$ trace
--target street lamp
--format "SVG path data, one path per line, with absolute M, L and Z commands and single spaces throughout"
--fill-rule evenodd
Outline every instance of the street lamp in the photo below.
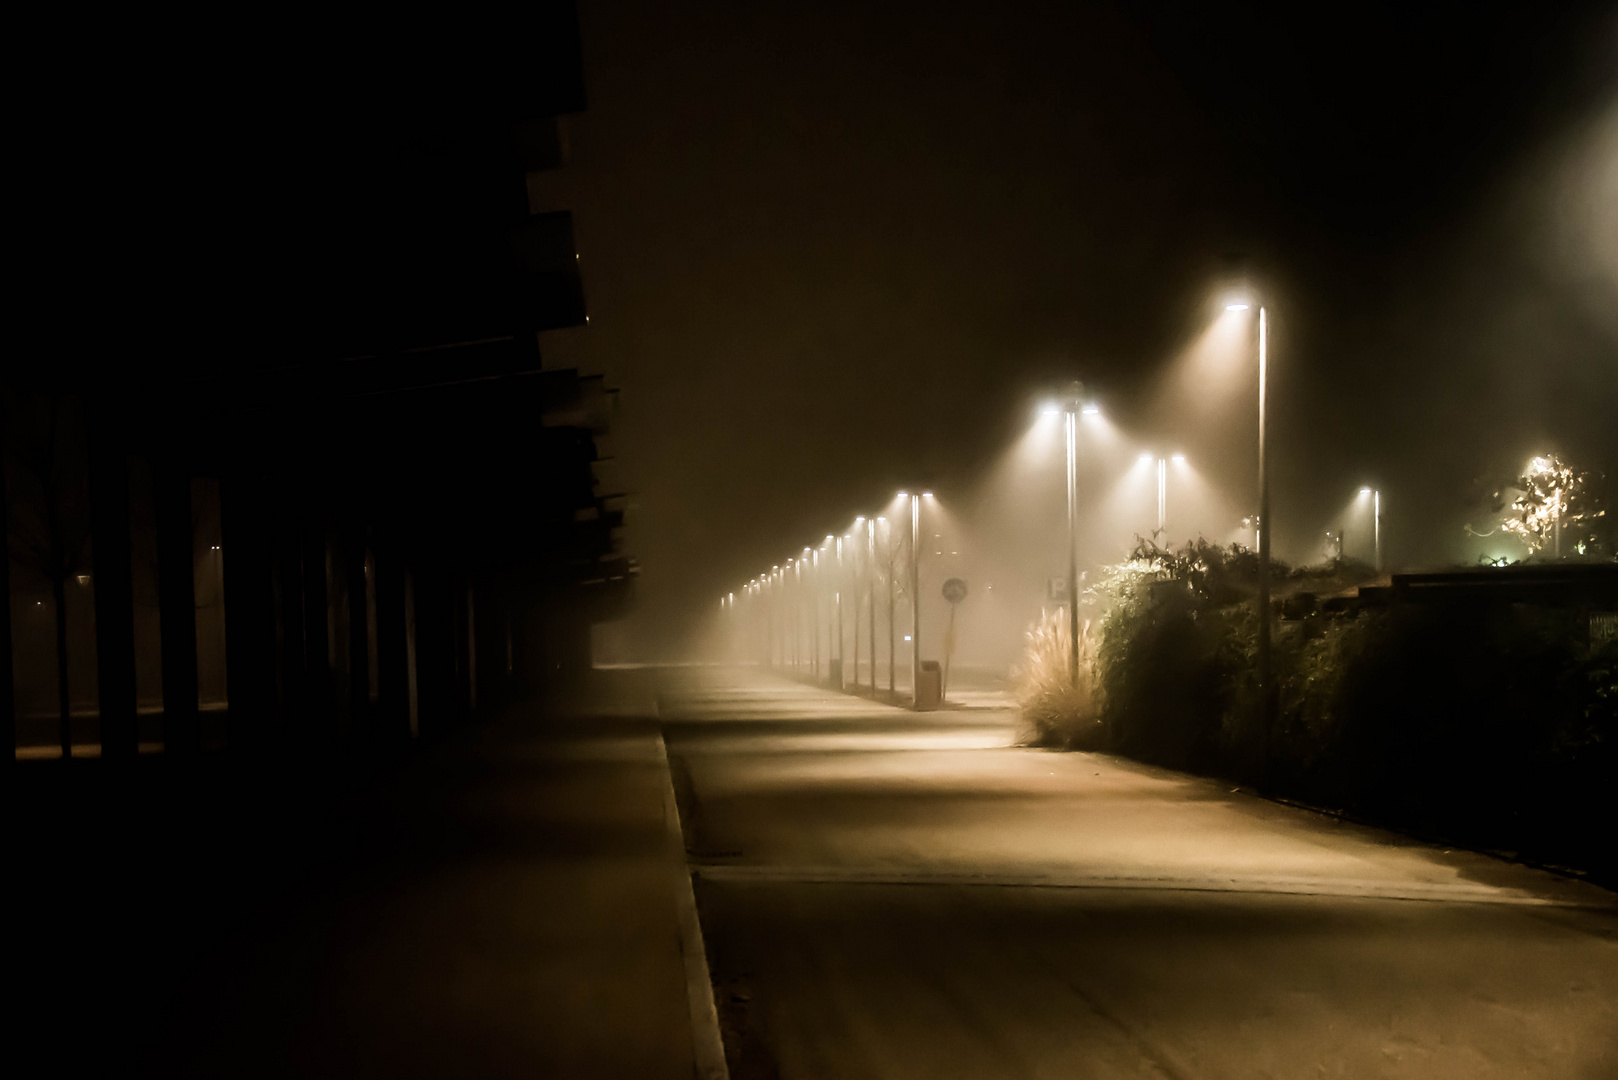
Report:
M 854 636 L 852 682 L 857 693 L 859 685 L 858 668 L 860 652 L 860 607 L 859 603 L 860 571 L 860 552 L 858 543 L 860 528 L 866 519 L 862 516 L 858 516 L 850 532 L 843 537 L 850 545 L 850 566 L 849 581 L 852 595 Z
M 1261 724 L 1264 742 L 1264 766 L 1267 783 L 1270 745 L 1275 712 L 1275 697 L 1271 671 L 1270 548 L 1271 535 L 1268 418 L 1268 325 L 1267 308 L 1260 304 L 1258 318 L 1258 449 L 1259 510 L 1256 523 L 1259 554 L 1257 591 L 1259 611 L 1257 655 L 1261 703 Z M 1237 301 L 1226 304 L 1227 312 L 1247 311 L 1250 306 L 1247 302 Z
M 877 697 L 877 517 L 866 521 L 866 624 L 870 629 L 870 696 Z
M 920 515 L 920 497 L 908 496 L 911 513 L 910 568 L 911 618 L 912 627 L 911 644 L 912 692 L 913 707 L 919 701 L 920 656 L 919 579 L 919 560 L 920 556 L 919 537 Z
M 1380 490 L 1367 487 L 1363 487 L 1360 492 L 1361 496 L 1371 496 L 1373 505 L 1374 568 L 1380 574 L 1383 564 L 1380 530 L 1381 524 L 1380 501 Z
M 1099 407 L 1082 402 L 1084 391 L 1082 383 L 1075 381 L 1060 407 L 1065 419 L 1066 479 L 1068 551 L 1067 594 L 1069 641 L 1069 668 L 1071 684 L 1076 687 L 1079 679 L 1078 575 L 1077 566 L 1077 426 L 1081 415 L 1095 415 L 1099 413 Z M 1051 415 L 1056 406 L 1046 408 L 1046 414 Z
M 890 643 L 888 671 L 889 675 L 888 688 L 891 700 L 895 686 L 895 603 L 896 585 L 895 581 L 891 526 L 886 516 L 879 516 L 875 521 L 881 523 L 884 532 L 885 576 L 888 585 L 887 608 Z M 873 694 L 875 689 L 875 674 L 873 666 Z
M 837 689 L 841 690 L 844 685 L 844 674 L 843 669 L 845 658 L 844 626 L 842 596 L 845 584 L 843 556 L 843 538 L 835 538 L 836 566 L 835 616 L 837 621 Z

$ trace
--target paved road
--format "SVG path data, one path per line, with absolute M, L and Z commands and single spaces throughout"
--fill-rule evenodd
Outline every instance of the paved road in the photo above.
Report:
M 1218 1077 L 1607 1078 L 1618 1076 L 1618 918 L 1611 894 L 1475 854 L 1443 850 L 1270 803 L 1218 784 L 1099 755 L 1050 753 L 1013 747 L 1014 717 L 1004 710 L 914 714 L 749 671 L 686 669 L 665 674 L 659 701 L 733 1077 Z

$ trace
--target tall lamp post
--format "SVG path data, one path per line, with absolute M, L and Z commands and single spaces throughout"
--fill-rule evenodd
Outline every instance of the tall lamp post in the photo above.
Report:
M 920 656 L 919 579 L 919 554 L 920 497 L 912 495 L 909 499 L 911 512 L 910 567 L 911 619 L 912 630 L 911 641 L 912 695 L 913 706 L 919 700 Z
M 1372 500 L 1374 568 L 1379 574 L 1382 570 L 1383 564 L 1381 538 L 1380 490 L 1364 486 L 1359 493 L 1363 496 L 1370 496 Z
M 1267 783 L 1276 702 L 1271 669 L 1270 549 L 1271 545 L 1270 493 L 1267 382 L 1268 376 L 1267 307 L 1260 305 L 1258 324 L 1258 397 L 1259 503 L 1257 531 L 1259 561 L 1257 586 L 1259 614 L 1257 645 L 1258 672 L 1261 701 L 1261 723 L 1263 742 L 1263 769 Z M 1251 306 L 1243 301 L 1227 304 L 1227 311 L 1245 311 Z
M 844 639 L 844 624 L 842 598 L 846 583 L 843 570 L 843 542 L 841 538 L 835 540 L 836 561 L 837 565 L 836 574 L 835 611 L 837 626 L 837 689 L 841 690 L 845 683 L 845 674 L 843 670 L 845 656 Z
M 890 644 L 889 642 L 888 688 L 891 700 L 895 690 L 896 644 L 895 610 L 896 606 L 896 569 L 893 548 L 893 540 L 891 524 L 883 517 L 878 519 L 883 523 L 885 534 L 886 577 L 888 586 L 887 608 Z
M 860 630 L 861 617 L 860 610 L 860 552 L 858 544 L 860 529 L 866 519 L 861 516 L 856 518 L 855 526 L 844 538 L 849 542 L 850 552 L 850 570 L 849 577 L 853 609 L 853 625 L 854 635 L 852 685 L 857 693 L 859 685 L 858 670 L 861 643 Z
M 872 696 L 875 697 L 877 691 L 875 597 L 876 571 L 876 549 L 875 542 L 877 519 L 873 517 L 867 521 L 867 532 L 866 583 L 869 638 L 869 658 Z
M 1069 640 L 1069 672 L 1071 685 L 1077 687 L 1079 679 L 1079 649 L 1077 527 L 1077 429 L 1081 413 L 1093 413 L 1097 411 L 1096 406 L 1083 404 L 1084 389 L 1082 383 L 1075 380 L 1063 405 L 1065 428 L 1068 560 L 1067 575 L 1067 596 Z
M 813 639 L 812 675 L 817 684 L 821 677 L 820 626 L 819 616 L 820 612 L 822 590 L 820 568 L 820 551 L 815 549 L 812 553 L 812 615 L 811 619 Z

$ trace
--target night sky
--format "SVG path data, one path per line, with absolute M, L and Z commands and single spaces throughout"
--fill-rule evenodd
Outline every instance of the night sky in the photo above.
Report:
M 1176 354 L 1196 337 L 1239 271 L 1274 308 L 1278 555 L 1306 556 L 1322 522 L 1363 482 L 1385 490 L 1390 563 L 1426 567 L 1474 558 L 1460 524 L 1479 519 L 1475 486 L 1545 448 L 1598 468 L 1618 460 L 1618 19 L 1614 5 L 1277 6 L 1201 5 L 628 4 L 584 1 L 581 12 L 590 108 L 571 122 L 572 166 L 533 183 L 534 199 L 574 210 L 592 323 L 546 344 L 559 363 L 581 361 L 622 386 L 611 480 L 631 491 L 628 548 L 645 566 L 631 649 L 649 654 L 722 593 L 910 483 L 932 484 L 944 499 L 971 489 L 1022 430 L 1041 391 L 1082 377 L 1120 427 L 1175 436 L 1154 395 Z M 1208 470 L 1236 501 L 1251 500 L 1251 464 L 1237 453 Z

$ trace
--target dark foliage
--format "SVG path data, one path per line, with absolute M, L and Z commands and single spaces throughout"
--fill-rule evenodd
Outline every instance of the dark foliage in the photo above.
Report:
M 1618 819 L 1618 641 L 1588 643 L 1576 611 L 1499 603 L 1411 606 L 1280 621 L 1273 650 L 1280 708 L 1266 764 L 1254 672 L 1256 614 L 1250 598 L 1256 570 L 1251 552 L 1196 543 L 1174 552 L 1144 544 L 1103 586 L 1111 602 L 1098 653 L 1103 712 L 1112 748 L 1143 760 L 1265 783 L 1277 793 L 1480 847 L 1521 852 L 1539 860 L 1583 867 L 1612 880 L 1618 873 L 1603 824 Z M 1355 568 L 1288 570 L 1277 568 L 1277 596 L 1336 580 Z

